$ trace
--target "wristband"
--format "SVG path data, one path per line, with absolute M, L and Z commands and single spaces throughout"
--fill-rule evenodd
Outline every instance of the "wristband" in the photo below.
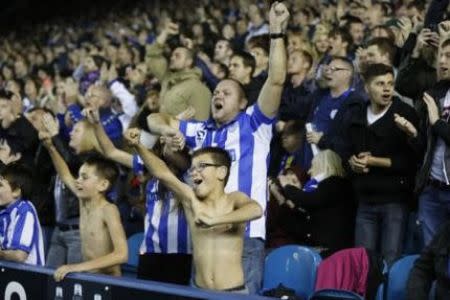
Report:
M 270 38 L 270 39 L 274 39 L 283 38 L 285 37 L 285 34 L 283 33 L 271 33 L 269 34 Z

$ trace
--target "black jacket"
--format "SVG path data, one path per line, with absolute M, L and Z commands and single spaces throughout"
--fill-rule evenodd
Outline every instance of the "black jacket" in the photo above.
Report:
M 350 183 L 347 179 L 335 176 L 332 176 L 320 182 L 316 190 L 311 192 L 305 192 L 293 186 L 287 186 L 284 190 L 284 194 L 286 198 L 294 202 L 296 208 L 292 209 L 288 206 L 282 205 L 280 212 L 280 226 L 287 232 L 291 234 L 303 244 L 310 246 L 319 246 L 329 249 L 320 255 L 326 256 L 330 255 L 339 250 L 352 247 L 354 236 L 355 214 L 356 208 Z
M 439 300 L 450 299 L 450 222 L 447 222 L 433 239 L 430 244 L 422 252 L 420 258 L 416 261 L 412 270 L 411 270 L 407 286 L 407 295 L 406 299 L 411 300 L 416 300 L 428 299 L 428 295 L 432 284 L 436 279 L 436 299 Z
M 443 139 L 446 145 L 445 154 L 445 167 L 446 173 L 450 176 L 450 151 L 448 150 L 450 143 L 450 120 L 447 122 L 440 118 L 433 126 L 430 126 L 426 107 L 422 102 L 418 107 L 421 118 L 422 136 L 422 140 L 425 145 L 426 142 L 426 150 L 422 165 L 417 177 L 416 186 L 416 192 L 419 193 L 425 186 L 430 175 L 431 167 L 432 162 L 437 139 L 438 136 Z M 444 97 L 450 88 L 450 81 L 440 81 L 430 90 L 428 92 L 434 99 L 439 109 L 439 113 L 442 114 L 442 106 L 439 100 Z
M 406 118 L 417 128 L 419 123 L 418 117 L 414 109 L 395 97 L 390 107 L 384 116 L 371 125 L 367 124 L 367 111 L 369 103 L 364 106 L 356 106 L 351 113 L 351 118 L 348 125 L 343 125 L 346 131 L 342 133 L 342 144 L 344 148 L 342 152 L 343 160 L 352 179 L 356 200 L 369 203 L 380 203 L 403 202 L 411 199 L 414 183 L 414 178 L 422 152 L 419 138 L 411 139 L 402 131 L 398 128 L 394 121 L 394 114 L 396 113 Z M 369 173 L 363 174 L 357 174 L 351 171 L 348 161 L 352 155 L 357 155 L 362 152 L 370 152 L 372 156 L 390 158 L 392 163 L 391 168 L 381 168 L 371 167 Z

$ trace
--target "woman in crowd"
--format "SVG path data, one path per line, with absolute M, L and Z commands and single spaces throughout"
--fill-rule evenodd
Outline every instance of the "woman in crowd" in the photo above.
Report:
M 279 217 L 280 225 L 285 230 L 295 237 L 298 243 L 314 247 L 324 256 L 328 256 L 339 250 L 352 247 L 354 234 L 355 208 L 351 184 L 345 177 L 340 157 L 331 150 L 325 150 L 317 154 L 312 161 L 312 165 L 308 173 L 312 177 L 303 187 L 293 173 L 288 172 L 283 175 L 278 176 L 278 182 L 274 181 L 269 182 L 270 189 L 275 196 L 281 208 Z

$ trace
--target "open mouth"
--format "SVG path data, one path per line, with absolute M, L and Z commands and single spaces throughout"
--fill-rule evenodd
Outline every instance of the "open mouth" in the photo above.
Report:
M 440 69 L 442 73 L 444 73 L 448 71 L 448 68 L 445 68 L 441 67 Z
M 382 99 L 385 101 L 389 101 L 391 99 L 391 95 L 389 94 L 384 94 L 383 96 L 382 94 Z
M 192 184 L 194 189 L 198 188 L 199 186 L 200 185 L 201 185 L 203 181 L 204 180 L 200 178 L 196 178 L 192 180 Z
M 198 186 L 199 185 L 203 182 L 203 180 L 199 178 L 193 180 L 194 185 Z
M 223 108 L 223 104 L 220 102 L 215 102 L 214 104 L 214 108 L 217 110 L 221 110 Z

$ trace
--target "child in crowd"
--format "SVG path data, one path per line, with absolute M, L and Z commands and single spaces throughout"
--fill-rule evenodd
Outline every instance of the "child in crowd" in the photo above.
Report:
M 130 129 L 125 133 L 125 137 L 130 144 L 134 146 L 150 173 L 162 182 L 167 188 L 173 192 L 183 205 L 193 244 L 193 257 L 195 268 L 195 277 L 192 281 L 192 285 L 201 288 L 226 291 L 232 291 L 238 293 L 248 293 L 244 280 L 242 261 L 243 241 L 246 222 L 258 218 L 262 215 L 262 209 L 257 202 L 240 192 L 225 193 L 224 188 L 228 178 L 231 164 L 231 160 L 228 153 L 224 149 L 210 147 L 199 150 L 193 153 L 191 167 L 189 171 L 192 182 L 192 187 L 180 181 L 170 170 L 165 163 L 140 143 L 140 132 L 136 129 Z
M 141 245 L 137 273 L 138 279 L 143 279 L 188 285 L 190 281 L 192 268 L 191 241 L 187 223 L 183 208 L 180 203 L 168 189 L 156 178 L 150 178 L 145 185 L 146 213 L 144 224 L 144 238 Z M 87 108 L 84 112 L 87 119 L 95 129 L 95 134 L 104 154 L 107 158 L 133 170 L 137 175 L 143 175 L 144 166 L 138 155 L 133 155 L 114 146 L 99 121 L 99 112 Z M 168 165 L 172 172 L 181 178 L 183 173 L 189 166 L 189 159 L 179 153 L 177 157 L 171 156 Z M 164 158 L 171 154 L 163 150 Z M 161 148 L 157 144 L 154 149 Z
M 31 264 L 41 266 L 45 265 L 44 247 L 42 231 L 36 211 L 32 203 L 27 200 L 31 187 L 31 175 L 25 168 L 14 164 L 5 167 L 0 173 L 0 260 L 6 260 Z
M 54 277 L 56 281 L 61 281 L 67 273 L 86 271 L 116 276 L 121 276 L 120 264 L 127 262 L 128 254 L 127 243 L 117 207 L 107 201 L 106 195 L 116 180 L 118 175 L 117 167 L 109 161 L 100 157 L 93 156 L 87 159 L 82 165 L 77 180 L 73 177 L 67 165 L 52 143 L 50 139 L 40 136 L 49 152 L 56 170 L 64 183 L 79 199 L 80 211 L 80 232 L 83 262 L 76 264 L 62 266 L 55 271 Z

